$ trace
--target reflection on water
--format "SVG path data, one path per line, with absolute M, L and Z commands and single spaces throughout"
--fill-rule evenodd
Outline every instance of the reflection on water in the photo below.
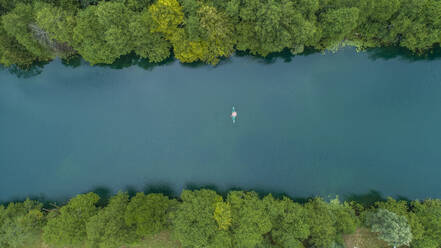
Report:
M 405 48 L 399 47 L 369 48 L 361 52 L 367 54 L 369 59 L 374 60 L 382 59 L 386 60 L 393 59 L 401 59 L 412 62 L 413 61 L 420 61 L 424 60 L 429 61 L 441 58 L 441 47 L 438 46 L 433 49 L 423 54 L 416 54 Z M 132 52 L 131 54 L 123 55 L 112 64 L 98 64 L 94 66 L 115 69 L 122 69 L 134 66 L 138 66 L 146 70 L 151 70 L 155 67 L 169 64 L 175 61 L 173 54 L 165 60 L 159 63 L 152 63 L 145 59 L 141 58 Z M 246 57 L 258 63 L 271 64 L 281 60 L 285 63 L 290 63 L 294 57 L 306 56 L 323 53 L 312 48 L 305 48 L 305 50 L 302 54 L 294 55 L 288 49 L 284 49 L 282 52 L 272 53 L 265 57 L 253 55 L 246 51 L 237 51 L 235 56 L 242 57 Z M 9 68 L 9 72 L 20 78 L 27 78 L 39 75 L 43 70 L 44 66 L 50 62 L 34 62 L 31 66 L 24 68 L 13 66 Z M 67 59 L 62 59 L 61 62 L 64 66 L 74 68 L 84 65 L 89 65 L 79 56 L 74 56 Z M 184 66 L 193 68 L 204 67 L 211 67 L 209 65 L 199 62 L 181 64 Z M 217 66 L 221 66 L 232 62 L 231 58 L 223 58 Z M 0 70 L 5 69 L 0 66 Z

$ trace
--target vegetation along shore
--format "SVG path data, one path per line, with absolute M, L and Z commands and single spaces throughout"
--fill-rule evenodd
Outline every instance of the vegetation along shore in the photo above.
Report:
M 338 198 L 326 201 L 321 198 L 311 198 L 302 202 L 294 201 L 287 197 L 274 197 L 270 194 L 262 196 L 253 191 L 229 191 L 224 197 L 209 188 L 197 190 L 183 190 L 179 198 L 171 198 L 160 193 L 138 193 L 130 197 L 128 193 L 121 192 L 107 199 L 101 199 L 96 193 L 78 194 L 63 205 L 49 204 L 49 208 L 36 201 L 11 202 L 6 206 L 0 206 L 0 246 L 5 248 L 14 247 L 182 247 L 217 247 L 221 248 L 234 247 L 249 248 L 262 247 L 311 248 L 315 247 L 380 248 L 393 247 L 436 248 L 441 246 L 441 199 L 428 199 L 424 201 L 403 201 L 390 198 L 370 204 L 363 204 L 353 201 L 340 202 Z
M 398 46 L 406 48 L 416 54 L 423 54 L 438 46 L 441 40 L 441 1 L 435 0 L 228 0 L 222 1 L 204 0 L 0 0 L 0 63 L 6 66 L 15 65 L 26 67 L 37 61 L 49 61 L 56 57 L 68 58 L 79 55 L 92 64 L 111 64 L 122 55 L 133 53 L 152 62 L 161 62 L 173 55 L 181 62 L 189 63 L 198 61 L 216 65 L 221 58 L 230 56 L 236 51 L 246 51 L 252 54 L 263 56 L 286 49 L 290 50 L 292 54 L 302 53 L 306 47 L 318 50 L 335 50 L 344 45 L 352 45 L 361 49 L 373 47 Z

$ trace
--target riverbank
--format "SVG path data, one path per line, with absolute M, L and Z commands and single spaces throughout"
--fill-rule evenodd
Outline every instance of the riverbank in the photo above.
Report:
M 370 0 L 342 2 L 334 0 L 326 1 L 235 1 L 195 1 L 159 0 L 154 2 L 137 0 L 117 1 L 76 1 L 56 0 L 49 3 L 38 1 L 29 1 L 25 3 L 7 2 L 0 4 L 0 63 L 7 66 L 16 65 L 26 67 L 36 61 L 49 61 L 57 57 L 68 58 L 79 54 L 91 64 L 111 64 L 123 55 L 133 53 L 154 63 L 159 63 L 173 56 L 183 63 L 201 62 L 215 65 L 223 58 L 229 57 L 236 51 L 248 51 L 255 55 L 265 56 L 286 50 L 293 54 L 303 54 L 306 48 L 312 48 L 322 51 L 328 50 L 335 51 L 346 45 L 355 46 L 360 49 L 397 46 L 405 48 L 415 54 L 425 54 L 438 47 L 441 26 L 438 22 L 441 14 L 430 10 L 440 8 L 440 3 L 435 0 L 422 1 L 412 0 Z
M 321 198 L 312 198 L 299 204 L 286 197 L 275 198 L 271 195 L 260 196 L 252 191 L 229 191 L 225 197 L 212 190 L 201 189 L 199 190 L 184 190 L 177 199 L 157 193 L 131 195 L 121 192 L 107 199 L 101 198 L 95 193 L 79 194 L 63 204 L 50 203 L 47 207 L 35 201 L 29 201 L 11 203 L 5 208 L 0 206 L 0 244 L 4 247 L 17 247 L 29 244 L 44 244 L 50 246 L 76 247 L 91 246 L 120 247 L 251 247 L 259 246 L 274 247 L 312 247 L 341 247 L 345 245 L 356 245 L 362 248 L 383 248 L 385 244 L 398 246 L 405 245 L 415 248 L 424 248 L 427 242 L 441 245 L 441 239 L 436 234 L 441 224 L 441 200 L 433 199 L 422 201 L 398 201 L 390 198 L 386 200 L 363 204 L 355 201 L 340 202 L 338 198 L 325 201 Z M 387 229 L 397 225 L 399 229 Z

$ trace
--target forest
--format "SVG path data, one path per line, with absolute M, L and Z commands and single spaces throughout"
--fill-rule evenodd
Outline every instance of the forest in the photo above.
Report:
M 311 248 L 315 247 L 330 248 L 343 247 L 343 237 L 363 228 L 376 235 L 377 239 L 387 245 L 383 247 L 437 248 L 441 246 L 441 200 L 435 199 L 408 201 L 389 198 L 363 204 L 354 200 L 342 202 L 338 198 L 325 200 L 318 197 L 295 201 L 285 196 L 274 196 L 270 194 L 259 194 L 253 191 L 232 190 L 222 195 L 211 189 L 182 190 L 180 197 L 170 197 L 161 193 L 135 193 L 120 192 L 106 199 L 93 192 L 77 195 L 63 204 L 43 204 L 37 201 L 28 199 L 20 202 L 12 202 L 5 206 L 0 205 L 0 246 L 4 248 L 17 247 L 35 247 L 30 245 L 37 240 L 46 245 L 40 247 L 134 247 L 146 237 L 166 231 L 170 232 L 177 245 L 168 247 L 199 248 L 226 248 L 230 247 L 251 248 Z
M 441 1 L 437 0 L 221 0 L 114 0 L 110 1 L 98 0 L 0 0 L 0 64 L 7 67 L 13 65 L 25 68 L 35 62 L 49 61 L 57 57 L 65 59 L 80 56 L 91 64 L 111 64 L 122 55 L 134 54 L 153 63 L 158 63 L 172 56 L 183 63 L 200 62 L 215 65 L 222 59 L 230 56 L 237 51 L 243 51 L 250 54 L 264 57 L 272 53 L 288 51 L 295 55 L 303 53 L 307 47 L 321 52 L 327 50 L 334 51 L 344 46 L 353 46 L 360 50 L 375 47 L 402 47 L 415 54 L 426 54 L 438 47 L 441 40 Z

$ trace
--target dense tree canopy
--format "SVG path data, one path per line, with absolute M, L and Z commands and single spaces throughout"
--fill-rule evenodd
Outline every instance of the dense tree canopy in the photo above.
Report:
M 306 219 L 307 217 L 307 211 L 299 204 L 294 202 L 288 198 L 285 197 L 281 200 L 276 200 L 270 195 L 263 199 L 268 209 L 268 216 L 270 216 L 272 228 L 270 234 L 272 242 L 282 247 L 299 248 L 303 248 L 303 243 L 308 237 L 310 233 L 310 229 Z
M 315 198 L 307 203 L 305 206 L 308 212 L 307 223 L 310 227 L 310 235 L 308 241 L 309 244 L 316 247 L 330 247 L 336 243 L 341 243 L 342 239 L 341 235 L 354 232 L 358 224 L 358 220 L 353 209 L 346 203 L 342 204 L 336 199 L 332 201 L 328 204 L 320 198 Z
M 372 231 L 378 233 L 380 238 L 385 241 L 389 244 L 395 247 L 406 245 L 409 245 L 412 239 L 412 234 L 407 220 L 404 216 L 400 216 L 396 214 L 385 209 L 379 209 L 368 214 L 366 218 L 366 224 L 371 227 Z
M 258 195 L 254 192 L 233 191 L 228 194 L 227 202 L 231 204 L 232 218 L 233 219 L 231 228 L 233 241 L 233 247 L 253 248 L 263 243 L 264 234 L 270 232 L 272 227 L 271 220 L 264 202 L 259 199 Z
M 81 194 L 71 199 L 67 204 L 56 211 L 52 212 L 48 217 L 47 225 L 44 227 L 43 238 L 46 243 L 56 246 L 68 246 L 81 245 L 86 241 L 87 237 L 86 224 L 92 216 L 96 214 L 98 210 L 96 204 L 100 197 L 94 193 L 89 193 L 87 194 Z
M 27 200 L 21 203 L 10 203 L 6 208 L 0 205 L 0 247 L 8 248 L 23 247 L 25 243 L 38 236 L 44 224 L 44 217 L 41 211 L 42 206 L 43 205 L 35 201 Z
M 412 203 L 413 211 L 421 224 L 422 224 L 424 230 L 421 236 L 421 238 L 412 242 L 412 247 L 417 248 L 437 248 L 441 246 L 441 200 L 438 199 L 434 200 L 427 200 L 423 202 L 419 202 L 417 201 Z
M 151 234 L 159 233 L 161 231 L 168 228 L 169 222 L 169 214 L 170 212 L 176 204 L 176 200 L 171 200 L 167 197 L 161 194 L 154 194 L 144 195 L 143 193 L 139 193 L 134 197 L 133 197 L 127 207 L 125 215 L 125 219 L 127 224 L 131 226 L 135 227 L 136 233 L 141 237 Z
M 230 238 L 226 230 L 220 229 L 218 223 L 215 218 L 215 210 L 218 205 L 216 204 L 223 202 L 223 198 L 214 191 L 202 189 L 204 190 L 189 191 L 185 189 L 181 195 L 182 202 L 174 214 L 173 219 L 173 231 L 178 239 L 184 247 L 204 248 L 208 247 L 219 248 L 225 247 L 226 248 L 231 247 L 231 243 Z
M 246 51 L 256 55 L 264 56 L 287 49 L 293 54 L 302 53 L 307 46 L 319 50 L 335 50 L 344 45 L 353 45 L 360 49 L 383 46 L 400 46 L 420 55 L 438 46 L 441 41 L 441 1 L 435 0 L 227 0 L 223 1 L 207 0 L 11 0 L 0 0 L 0 63 L 7 66 L 18 65 L 22 67 L 30 65 L 33 61 L 47 61 L 57 56 L 65 58 L 75 55 L 79 55 L 92 64 L 102 63 L 110 64 L 123 55 L 134 53 L 153 62 L 160 62 L 169 57 L 172 50 L 175 57 L 185 63 L 200 61 L 206 63 L 216 65 L 222 58 L 231 56 L 235 50 Z
M 119 193 L 111 198 L 108 205 L 87 221 L 86 228 L 88 244 L 92 247 L 109 248 L 116 247 L 120 247 L 125 244 L 129 244 L 135 241 L 136 239 L 134 228 L 129 226 L 125 223 L 125 214 L 128 209 L 129 197 L 127 193 Z
M 161 194 L 153 193 L 149 194 L 139 193 L 131 197 L 126 193 L 121 192 L 110 198 L 107 203 L 98 208 L 99 196 L 94 193 L 80 194 L 70 200 L 63 206 L 47 209 L 36 201 L 13 202 L 5 206 L 0 205 L 0 248 L 32 247 L 31 243 L 42 239 L 47 247 L 90 247 L 103 248 L 136 247 L 145 238 L 163 232 L 171 232 L 182 248 L 231 248 L 235 247 L 248 248 L 299 248 L 342 247 L 342 236 L 353 232 L 363 224 L 392 246 L 400 247 L 404 245 L 413 248 L 439 248 L 441 244 L 441 200 L 410 201 L 397 201 L 391 198 L 377 202 L 364 208 L 355 203 L 341 202 L 337 199 L 326 201 L 321 198 L 313 198 L 303 204 L 295 202 L 288 197 L 276 198 L 271 195 L 261 196 L 252 191 L 231 191 L 224 197 L 212 190 L 203 189 L 199 190 L 184 190 L 179 198 L 173 199 Z

